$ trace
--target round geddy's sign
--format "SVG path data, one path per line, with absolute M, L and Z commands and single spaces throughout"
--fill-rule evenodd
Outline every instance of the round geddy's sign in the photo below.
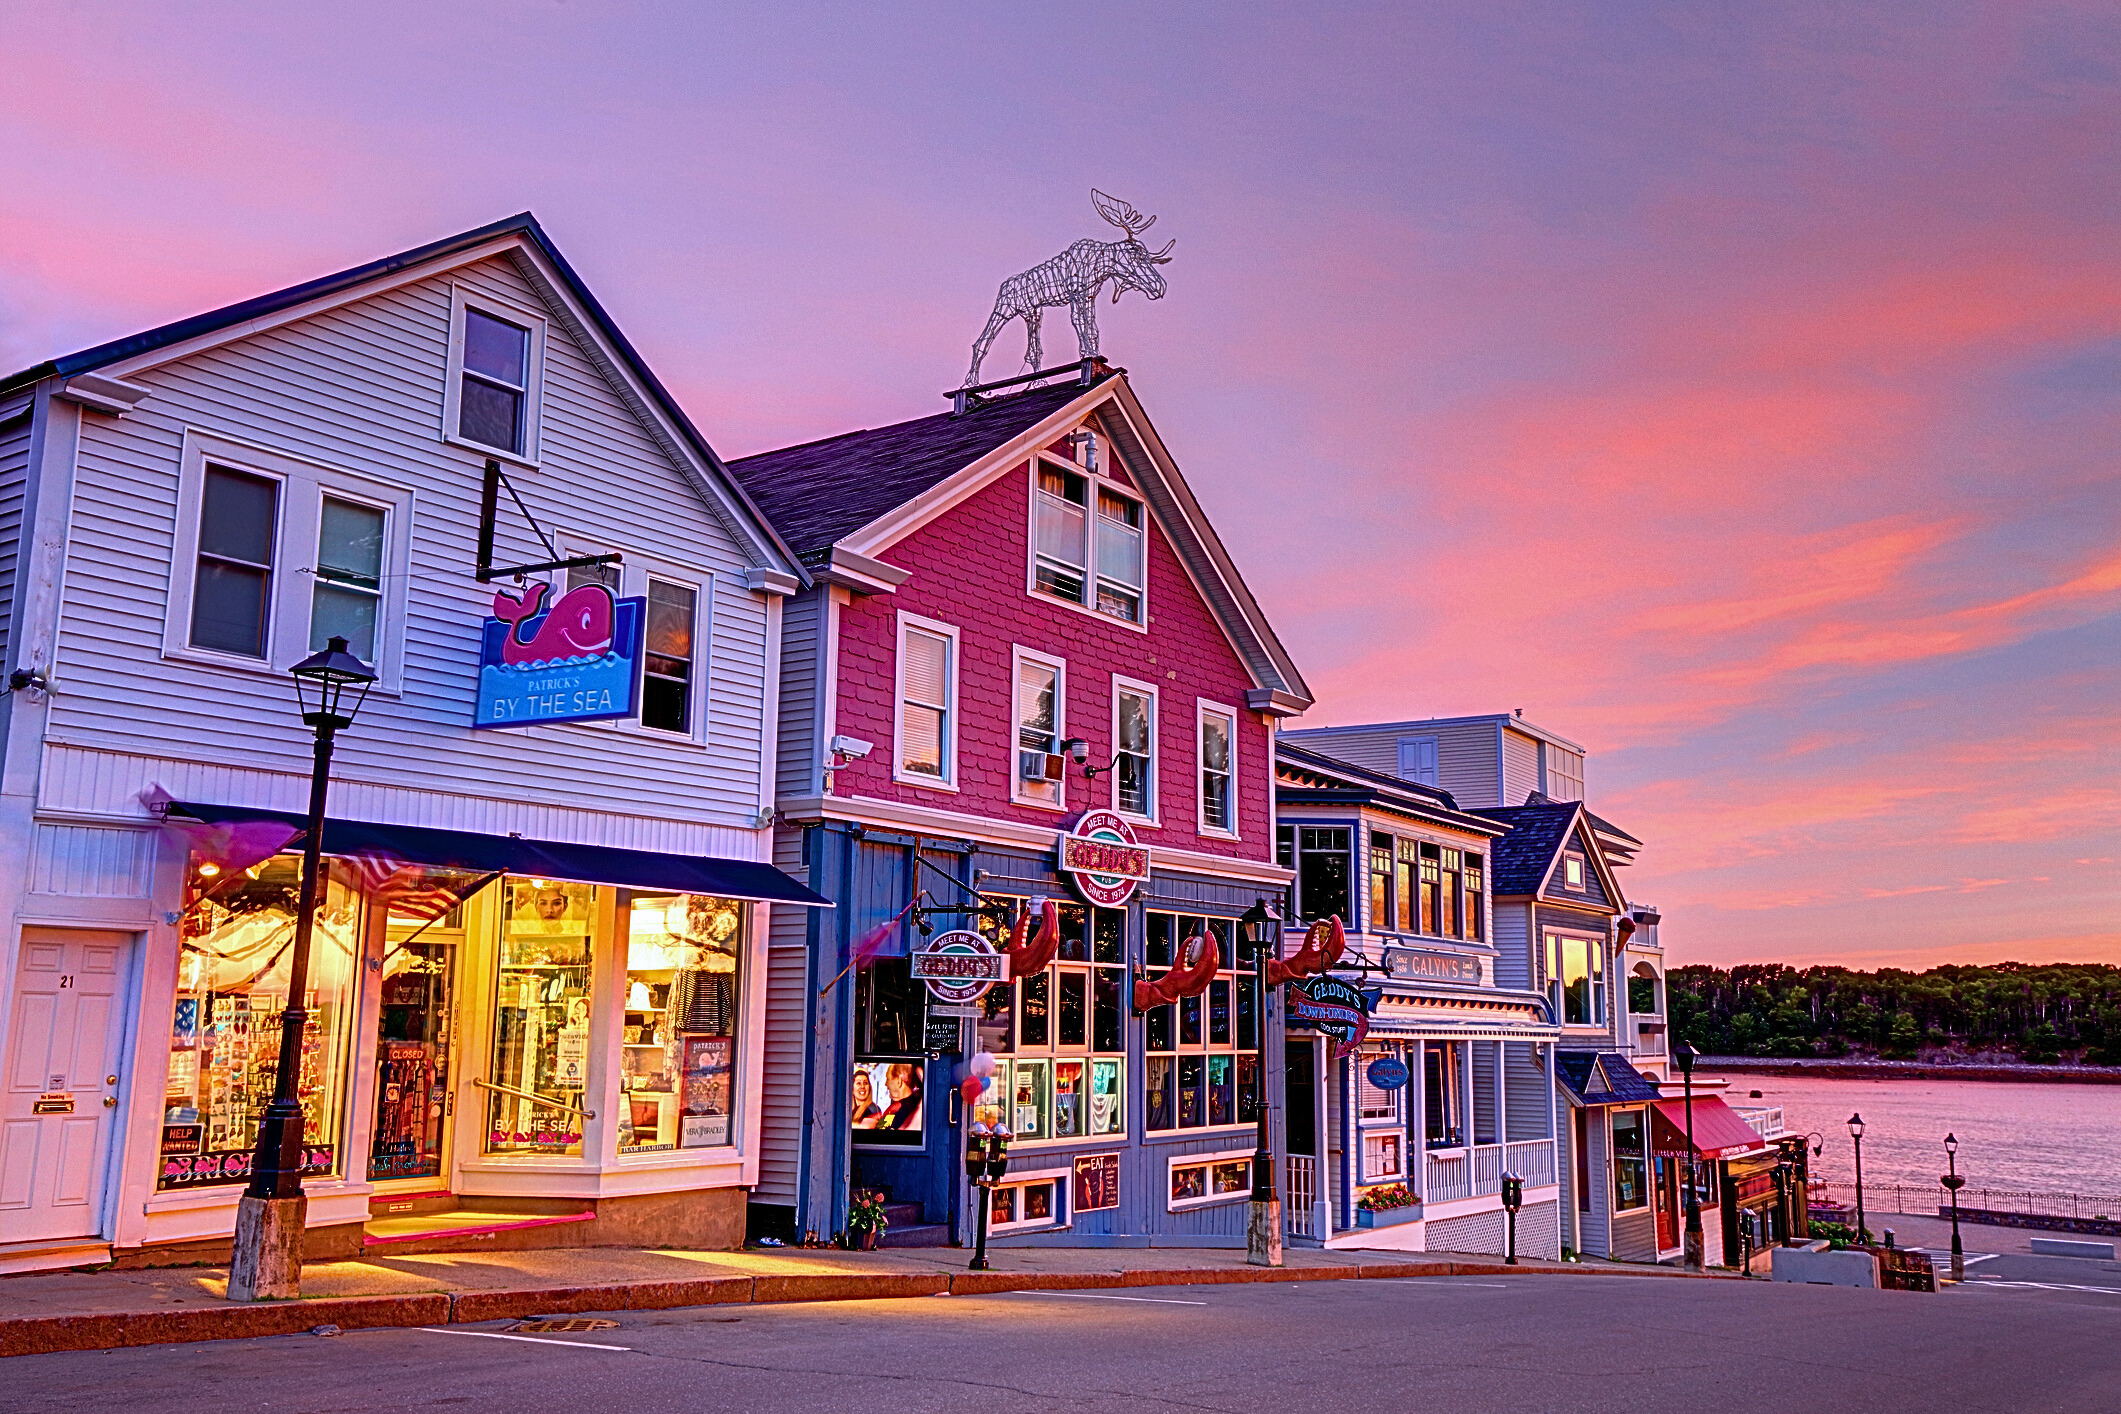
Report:
M 1150 875 L 1149 850 L 1139 843 L 1127 822 L 1109 810 L 1086 811 L 1071 831 L 1058 837 L 1058 871 L 1070 877 L 1078 894 L 1092 905 L 1115 908 L 1125 903 Z
M 1006 979 L 1007 959 L 993 948 L 987 939 L 974 932 L 960 930 L 939 934 L 910 955 L 912 977 L 924 981 L 931 995 L 940 1003 L 962 1005 L 979 1000 L 992 986 Z

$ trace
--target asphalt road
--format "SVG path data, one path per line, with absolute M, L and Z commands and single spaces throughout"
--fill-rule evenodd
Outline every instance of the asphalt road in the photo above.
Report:
M 2030 1276 L 2004 1276 L 1929 1295 L 1773 1284 L 1589 1276 L 1348 1281 L 1136 1289 L 1145 1294 L 1054 1293 L 620 1313 L 615 1330 L 503 1339 L 508 1323 L 440 1330 L 387 1330 L 25 1357 L 0 1362 L 0 1406 L 15 1414 L 53 1410 L 363 1414 L 407 1410 L 660 1414 L 678 1411 L 861 1411 L 1274 1411 L 1613 1411 L 1626 1414 L 1766 1407 L 1812 1411 L 2114 1411 L 2121 1408 L 2121 1276 L 2087 1262 Z

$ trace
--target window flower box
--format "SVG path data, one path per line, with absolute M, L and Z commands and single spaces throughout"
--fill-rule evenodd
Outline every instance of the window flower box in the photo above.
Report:
M 1357 1227 L 1366 1229 L 1387 1227 L 1418 1220 L 1422 1214 L 1418 1206 L 1403 1207 L 1377 1210 L 1360 1208 L 1356 1210 Z
M 1418 1201 L 1403 1182 L 1366 1190 L 1358 1200 L 1356 1212 L 1357 1226 L 1361 1228 L 1387 1227 L 1417 1220 L 1420 1215 Z

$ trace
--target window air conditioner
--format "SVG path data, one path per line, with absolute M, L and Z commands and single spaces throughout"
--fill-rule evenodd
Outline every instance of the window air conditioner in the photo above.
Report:
M 1027 781 L 1058 781 L 1063 778 L 1065 758 L 1058 754 L 1033 751 L 1019 751 L 1019 777 Z

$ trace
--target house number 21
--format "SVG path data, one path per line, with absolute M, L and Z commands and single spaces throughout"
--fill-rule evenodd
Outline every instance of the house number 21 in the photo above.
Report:
M 73 988 L 75 979 L 73 974 L 61 974 L 59 978 L 58 985 L 60 989 Z

